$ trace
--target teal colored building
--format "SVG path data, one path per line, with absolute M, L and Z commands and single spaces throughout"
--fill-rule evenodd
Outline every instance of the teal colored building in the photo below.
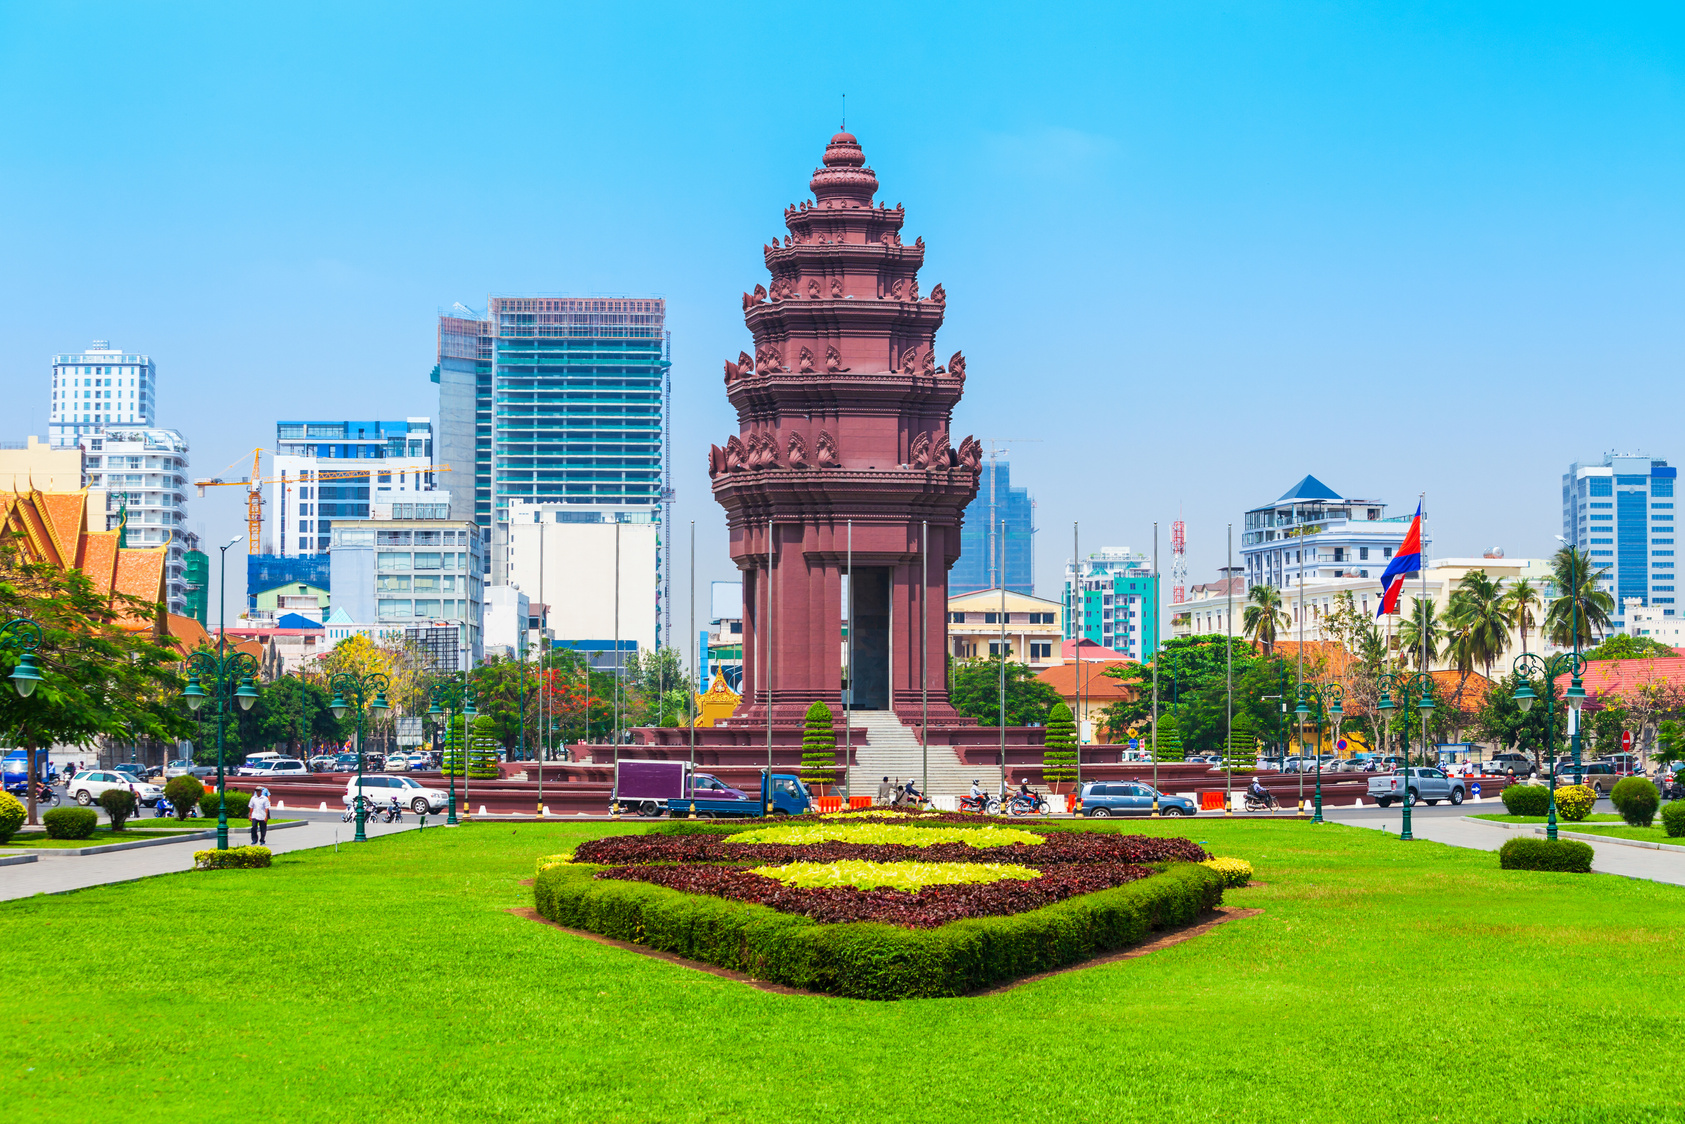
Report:
M 1158 582 L 1146 557 L 1123 549 L 1107 549 L 1082 559 L 1078 567 L 1067 564 L 1062 598 L 1065 639 L 1086 639 L 1142 663 L 1152 659 L 1160 643 Z

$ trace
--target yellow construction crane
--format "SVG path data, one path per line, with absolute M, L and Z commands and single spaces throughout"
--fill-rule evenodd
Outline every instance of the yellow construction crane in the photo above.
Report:
M 273 483 L 310 483 L 315 481 L 366 477 L 383 470 L 378 461 L 371 462 L 368 468 L 308 471 L 308 479 L 301 477 L 284 478 L 277 476 L 265 478 L 259 476 L 262 448 L 254 449 L 250 475 L 237 480 L 226 480 L 220 477 L 194 481 L 199 497 L 204 497 L 206 488 L 214 486 L 247 487 L 248 553 L 261 554 L 262 510 L 263 503 L 262 486 Z M 449 471 L 450 465 L 433 465 L 424 470 L 430 472 Z M 233 463 L 224 472 L 233 468 Z M 391 472 L 389 467 L 383 471 Z

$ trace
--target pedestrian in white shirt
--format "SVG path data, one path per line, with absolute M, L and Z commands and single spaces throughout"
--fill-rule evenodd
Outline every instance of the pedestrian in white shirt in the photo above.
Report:
M 266 844 L 267 824 L 270 816 L 271 806 L 267 790 L 259 788 L 248 806 L 251 840 L 252 845 Z

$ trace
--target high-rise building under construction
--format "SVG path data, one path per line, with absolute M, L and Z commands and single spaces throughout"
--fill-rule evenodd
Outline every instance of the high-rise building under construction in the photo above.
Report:
M 460 304 L 439 317 L 436 380 L 441 402 L 435 461 L 451 466 L 438 482 L 451 493 L 454 513 L 472 517 L 490 537 L 490 580 L 497 585 L 509 581 L 511 506 L 525 519 L 569 523 L 654 523 L 662 526 L 658 566 L 651 590 L 658 601 L 659 643 L 670 643 L 665 515 L 671 494 L 669 457 L 670 343 L 665 326 L 665 300 L 649 298 L 492 297 L 483 315 Z

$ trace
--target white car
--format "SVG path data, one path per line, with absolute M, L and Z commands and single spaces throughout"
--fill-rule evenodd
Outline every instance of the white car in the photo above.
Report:
M 235 772 L 235 776 L 258 777 L 305 776 L 308 771 L 302 762 L 295 758 L 269 758 L 249 759 Z
M 442 790 L 426 787 L 412 778 L 402 776 L 364 775 L 361 780 L 362 795 L 375 806 L 387 806 L 395 796 L 401 805 L 418 814 L 442 811 L 447 804 L 447 793 Z M 347 782 L 342 802 L 350 807 L 358 791 L 358 780 L 354 775 Z
M 180 759 L 167 762 L 163 775 L 166 780 L 171 779 L 177 776 L 192 775 L 194 764 L 191 760 Z
M 70 795 L 74 797 L 80 805 L 88 806 L 96 802 L 101 794 L 110 789 L 134 790 L 143 806 L 154 806 L 163 794 L 162 787 L 139 781 L 130 774 L 109 770 L 84 770 L 73 777 L 68 787 Z

